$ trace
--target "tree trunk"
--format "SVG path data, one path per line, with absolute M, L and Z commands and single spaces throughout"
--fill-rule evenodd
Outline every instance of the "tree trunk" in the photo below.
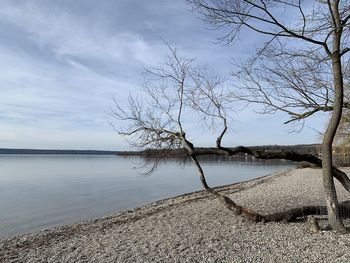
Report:
M 343 99 L 343 78 L 341 64 L 340 45 L 342 30 L 340 18 L 336 1 L 332 3 L 332 11 L 334 18 L 334 24 L 333 47 L 333 52 L 331 56 L 332 64 L 334 87 L 334 105 L 332 114 L 322 142 L 322 172 L 323 182 L 328 213 L 328 220 L 333 230 L 342 233 L 347 232 L 340 217 L 338 200 L 332 174 L 332 144 L 342 115 Z

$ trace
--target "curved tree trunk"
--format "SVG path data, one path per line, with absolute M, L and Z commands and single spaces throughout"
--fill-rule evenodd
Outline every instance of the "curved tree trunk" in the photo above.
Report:
M 331 226 L 334 230 L 341 233 L 345 233 L 346 230 L 340 217 L 339 210 L 339 206 L 334 181 L 332 174 L 332 146 L 335 135 L 341 118 L 343 105 L 343 80 L 341 64 L 340 46 L 342 29 L 341 21 L 338 9 L 338 4 L 336 0 L 331 5 L 331 10 L 334 20 L 333 50 L 331 55 L 334 86 L 334 103 L 332 115 L 325 133 L 322 144 L 322 162 L 323 166 L 322 175 L 328 214 L 328 219 Z
M 323 168 L 322 175 L 326 201 L 327 205 L 329 222 L 333 229 L 337 231 L 342 233 L 346 231 L 339 214 L 338 201 L 334 181 L 332 174 L 332 145 L 335 134 L 340 121 L 341 116 L 342 112 L 343 92 L 343 86 L 341 74 L 341 62 L 339 56 L 334 56 L 333 59 L 334 89 L 335 91 L 334 104 L 334 108 L 327 128 L 324 137 L 322 144 L 322 162 Z

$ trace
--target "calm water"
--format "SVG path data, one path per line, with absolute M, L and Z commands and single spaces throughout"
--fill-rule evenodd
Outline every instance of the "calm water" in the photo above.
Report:
M 150 176 L 142 176 L 142 169 L 135 169 L 144 162 L 138 157 L 45 155 L 0 155 L 0 238 L 41 230 L 55 226 L 78 222 L 83 220 L 95 218 L 142 205 L 157 200 L 196 190 L 201 190 L 201 186 L 194 166 L 189 163 L 185 163 L 174 160 L 169 160 L 162 164 L 156 172 Z M 213 186 L 227 184 L 250 179 L 269 174 L 273 172 L 293 168 L 294 164 L 287 162 L 258 162 L 208 160 L 203 162 L 203 166 L 207 175 L 208 183 Z

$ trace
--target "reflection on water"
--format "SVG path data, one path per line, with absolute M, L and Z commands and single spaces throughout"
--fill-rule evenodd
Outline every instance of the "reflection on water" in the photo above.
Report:
M 187 159 L 164 159 L 158 169 L 150 176 L 142 176 L 143 169 L 135 169 L 143 164 L 144 160 L 138 157 L 103 156 L 45 155 L 0 155 L 0 238 L 13 235 L 36 231 L 55 226 L 78 222 L 84 220 L 103 216 L 123 210 L 133 208 L 156 200 L 202 189 L 195 168 Z M 283 161 L 266 161 L 246 159 L 234 160 L 222 157 L 214 159 L 202 159 L 203 167 L 206 173 L 209 184 L 213 186 L 227 184 L 259 177 L 277 171 L 293 168 L 294 163 Z

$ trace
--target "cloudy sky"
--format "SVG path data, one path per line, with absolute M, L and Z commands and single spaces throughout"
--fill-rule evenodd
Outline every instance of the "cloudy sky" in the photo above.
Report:
M 255 34 L 245 33 L 234 46 L 226 46 L 216 40 L 222 32 L 210 30 L 198 17 L 183 0 L 150 0 L 146 1 L 134 0 L 59 0 L 1 0 L 0 6 L 0 147 L 17 148 L 92 149 L 112 150 L 128 148 L 127 143 L 115 133 L 110 123 L 118 125 L 110 116 L 113 95 L 120 101 L 125 100 L 129 92 L 141 87 L 143 66 L 155 65 L 161 61 L 168 52 L 163 40 L 177 47 L 180 53 L 186 56 L 195 57 L 221 74 L 227 74 L 230 70 L 232 58 L 245 59 L 262 41 Z M 234 122 L 230 133 L 225 142 L 230 145 L 282 144 L 311 143 L 318 141 L 318 135 L 312 128 L 321 129 L 324 125 L 324 118 L 308 123 L 302 133 L 291 133 L 296 127 L 282 125 L 287 117 L 283 115 L 259 115 L 248 109 L 233 115 Z M 192 134 L 197 144 L 210 145 L 214 143 L 211 132 L 203 131 L 199 134 Z

